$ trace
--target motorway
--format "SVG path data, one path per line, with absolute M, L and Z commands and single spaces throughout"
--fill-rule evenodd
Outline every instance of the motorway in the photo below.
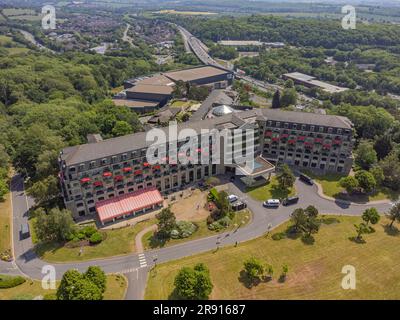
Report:
M 243 75 L 233 70 L 233 68 L 228 68 L 220 64 L 211 57 L 208 53 L 205 44 L 184 28 L 178 25 L 174 24 L 175 26 L 180 32 L 183 38 L 186 50 L 189 48 L 197 57 L 203 64 L 213 66 L 227 70 L 232 71 L 235 77 L 236 78 L 242 81 L 250 84 L 257 87 L 260 91 L 267 92 L 279 90 L 282 91 L 284 88 L 278 85 L 255 79 L 249 76 Z M 297 95 L 305 101 L 310 102 L 317 99 L 312 98 L 300 93 Z
M 89 265 L 98 265 L 107 273 L 124 273 L 129 280 L 129 284 L 126 299 L 143 299 L 148 271 L 156 262 L 161 263 L 215 249 L 219 246 L 225 246 L 250 240 L 261 236 L 289 219 L 291 214 L 295 208 L 307 206 L 311 204 L 317 207 L 321 214 L 361 215 L 363 211 L 372 205 L 349 204 L 337 202 L 320 197 L 315 186 L 309 186 L 297 180 L 296 187 L 300 200 L 296 206 L 282 207 L 278 209 L 266 209 L 262 207 L 262 203 L 248 197 L 243 191 L 243 187 L 239 181 L 228 183 L 229 192 L 237 195 L 246 202 L 253 215 L 252 221 L 245 226 L 240 228 L 236 231 L 227 232 L 206 238 L 191 241 L 169 247 L 147 251 L 141 254 L 133 253 L 128 255 L 82 262 L 56 264 L 52 264 L 56 270 L 57 279 L 60 279 L 65 271 L 74 268 L 84 272 Z M 29 207 L 33 205 L 33 201 L 25 195 L 22 176 L 17 175 L 12 178 L 11 188 L 13 207 L 14 253 L 15 263 L 0 263 L 0 273 L 15 273 L 19 272 L 34 279 L 41 279 L 42 275 L 41 271 L 43 266 L 49 264 L 38 257 L 33 250 L 32 239 L 20 240 L 19 235 L 20 224 L 27 221 L 27 212 Z M 391 207 L 390 202 L 373 205 L 381 212 L 385 212 Z

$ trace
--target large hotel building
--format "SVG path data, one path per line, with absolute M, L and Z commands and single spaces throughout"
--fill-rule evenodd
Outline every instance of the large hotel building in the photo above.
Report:
M 338 116 L 264 109 L 253 109 L 202 120 L 177 124 L 178 132 L 184 129 L 193 129 L 199 137 L 199 144 L 195 151 L 200 155 L 206 153 L 210 156 L 210 163 L 201 163 L 173 164 L 168 162 L 168 155 L 172 148 L 180 148 L 188 139 L 168 141 L 162 163 L 150 164 L 146 157 L 147 148 L 154 142 L 146 142 L 146 131 L 106 140 L 96 139 L 90 143 L 66 148 L 61 151 L 59 159 L 61 185 L 66 208 L 72 211 L 74 218 L 84 217 L 97 214 L 101 223 L 105 224 L 125 217 L 143 213 L 161 206 L 164 198 L 160 195 L 184 188 L 187 184 L 220 174 L 236 174 L 246 185 L 256 185 L 262 183 L 274 171 L 276 163 L 286 163 L 301 170 L 311 170 L 325 172 L 347 173 L 351 170 L 352 162 L 353 133 L 352 124 L 347 118 Z M 219 140 L 209 138 L 209 146 L 200 145 L 201 129 L 232 130 L 237 129 L 252 130 L 254 134 L 251 143 L 244 141 L 239 143 L 232 137 L 226 140 L 219 138 L 221 143 L 219 148 L 215 148 Z M 243 163 L 224 163 L 226 154 L 244 155 L 246 151 L 254 154 L 255 162 L 251 169 Z M 213 152 L 219 152 L 220 163 L 211 163 Z M 169 128 L 159 128 L 167 134 Z

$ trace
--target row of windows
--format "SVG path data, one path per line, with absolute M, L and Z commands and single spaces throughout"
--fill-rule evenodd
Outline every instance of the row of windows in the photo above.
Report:
M 338 128 L 328 127 L 313 125 L 301 124 L 285 122 L 276 121 L 268 120 L 266 126 L 268 127 L 272 127 L 289 129 L 307 131 L 332 134 L 334 132 L 339 135 L 344 134 L 348 135 L 352 132 L 348 129 L 344 129 Z

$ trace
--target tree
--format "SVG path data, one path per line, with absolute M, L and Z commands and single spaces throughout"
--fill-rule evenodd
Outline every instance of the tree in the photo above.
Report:
M 72 299 L 69 300 L 102 300 L 103 296 L 101 291 L 96 285 L 96 284 L 85 278 L 84 278 L 74 283 L 74 285 L 72 291 Z
M 372 191 L 376 188 L 376 181 L 374 177 L 370 172 L 363 170 L 359 171 L 357 171 L 355 175 L 355 179 L 356 179 L 360 188 L 362 188 L 364 192 L 368 193 Z
M 392 151 L 393 147 L 393 143 L 390 135 L 388 134 L 384 134 L 384 135 L 376 137 L 375 140 L 374 145 L 374 149 L 376 152 L 378 159 L 380 160 L 384 158 Z
M 360 223 L 359 225 L 354 224 L 357 234 L 356 239 L 357 241 L 361 241 L 363 240 L 362 236 L 363 234 L 367 234 L 369 231 L 369 230 L 368 226 L 364 223 Z
M 60 242 L 64 241 L 69 238 L 70 235 L 73 234 L 75 226 L 73 221 L 71 212 L 65 209 L 61 210 L 57 208 L 53 208 L 47 215 L 45 211 L 41 208 L 34 212 L 37 217 L 37 219 L 34 226 L 38 239 L 43 242 L 52 241 L 56 241 Z
M 380 218 L 380 216 L 376 208 L 369 208 L 365 210 L 362 215 L 362 219 L 365 221 L 367 226 L 370 224 L 368 223 L 370 223 L 374 225 L 379 222 Z
M 176 292 L 178 296 L 184 299 L 207 299 L 211 293 L 213 287 L 209 273 L 208 268 L 203 264 L 197 264 L 192 268 L 188 267 L 184 267 L 180 270 L 175 278 L 174 283 Z
M 114 126 L 112 130 L 112 135 L 115 137 L 127 135 L 133 132 L 131 125 L 125 121 L 117 121 Z
M 380 166 L 376 165 L 372 166 L 369 171 L 371 173 L 374 178 L 376 182 L 377 186 L 381 186 L 385 178 L 383 170 Z
M 251 257 L 244 262 L 244 269 L 249 279 L 253 281 L 259 279 L 264 273 L 264 267 L 262 262 L 258 259 L 254 257 Z
M 352 176 L 348 176 L 340 179 L 339 183 L 339 187 L 340 186 L 346 190 L 348 194 L 352 194 L 359 186 L 358 182 L 356 178 Z
M 277 176 L 277 179 L 281 188 L 285 190 L 286 190 L 293 187 L 294 184 L 296 179 L 292 171 L 287 164 L 283 164 L 280 171 Z
M 319 213 L 317 208 L 312 205 L 310 205 L 305 209 L 305 213 L 308 217 L 312 218 L 316 218 L 317 217 Z
M 228 215 L 230 211 L 230 204 L 228 199 L 228 195 L 226 191 L 222 190 L 223 191 L 218 192 L 218 195 L 214 201 L 217 207 L 220 211 L 220 217 L 224 217 Z
M 9 191 L 8 184 L 5 180 L 1 179 L 0 180 L 0 201 L 4 201 L 5 194 L 6 195 Z
M 169 206 L 168 208 L 164 208 L 161 212 L 156 215 L 156 217 L 158 220 L 157 227 L 158 225 L 158 231 L 157 235 L 161 238 L 169 238 L 170 236 L 171 231 L 176 228 L 176 219 L 175 215 L 171 210 Z
M 73 300 L 73 289 L 75 284 L 83 278 L 81 274 L 76 269 L 72 269 L 65 272 L 63 276 L 59 286 L 57 290 L 57 299 L 60 300 Z
M 56 176 L 49 176 L 44 179 L 34 183 L 31 187 L 27 189 L 27 194 L 33 198 L 38 205 L 45 205 L 52 200 L 60 196 L 59 182 Z
M 394 190 L 399 190 L 400 188 L 400 160 L 398 154 L 394 151 L 392 151 L 385 159 L 381 160 L 380 165 L 382 169 L 384 174 L 384 178 L 383 185 L 384 185 Z
M 280 105 L 283 107 L 287 107 L 291 105 L 296 105 L 297 101 L 297 93 L 295 89 L 291 88 L 292 89 L 284 89 L 280 100 Z
M 280 280 L 283 281 L 285 281 L 289 270 L 289 268 L 287 264 L 283 264 L 282 267 L 282 271 L 280 276 Z
M 286 88 L 294 88 L 294 83 L 292 79 L 289 79 L 285 81 L 284 86 Z
M 296 208 L 291 215 L 291 220 L 294 224 L 294 226 L 293 226 L 296 232 L 301 232 L 302 230 L 302 228 L 305 224 L 307 220 L 307 216 L 302 208 Z
M 371 166 L 378 162 L 377 161 L 377 155 L 376 151 L 375 151 L 372 143 L 366 140 L 362 140 L 359 145 L 356 151 L 355 163 L 365 170 L 370 170 Z
M 107 281 L 106 276 L 104 272 L 100 267 L 96 266 L 90 266 L 84 274 L 84 278 L 90 281 L 96 285 L 100 290 L 101 293 L 104 293 L 106 289 L 106 283 Z
M 393 227 L 393 223 L 396 221 L 400 223 L 400 202 L 399 202 L 392 206 L 388 213 L 386 213 L 386 217 L 390 220 L 391 220 L 390 227 L 391 229 Z
M 272 107 L 273 109 L 277 109 L 281 107 L 280 102 L 280 91 L 278 90 L 277 89 L 273 96 L 272 103 Z
M 6 150 L 3 144 L 0 144 L 0 167 L 7 168 L 8 168 L 10 162 L 10 158 L 6 151 Z
M 102 300 L 104 291 L 105 291 L 106 279 L 104 272 L 98 267 L 89 267 L 87 271 L 83 275 L 74 269 L 66 271 L 63 276 L 60 285 L 57 290 L 57 294 L 56 295 L 58 300 Z

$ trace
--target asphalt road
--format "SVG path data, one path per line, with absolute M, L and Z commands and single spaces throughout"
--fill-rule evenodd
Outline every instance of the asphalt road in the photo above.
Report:
M 143 299 L 146 282 L 147 272 L 154 264 L 155 259 L 158 264 L 207 251 L 214 250 L 222 246 L 230 245 L 259 237 L 289 219 L 291 213 L 298 207 L 305 207 L 311 204 L 317 207 L 321 214 L 361 215 L 363 211 L 372 205 L 346 204 L 325 199 L 318 195 L 316 186 L 309 186 L 297 180 L 296 187 L 300 200 L 297 205 L 286 207 L 281 206 L 277 209 L 267 209 L 263 207 L 261 202 L 256 201 L 242 192 L 242 186 L 238 183 L 228 183 L 229 192 L 237 195 L 247 203 L 248 207 L 254 214 L 251 222 L 235 231 L 226 232 L 221 234 L 184 243 L 169 247 L 147 251 L 142 254 L 135 253 L 124 256 L 73 263 L 53 264 L 56 269 L 56 275 L 59 280 L 65 271 L 74 268 L 84 272 L 89 265 L 98 265 L 107 273 L 124 273 L 129 281 L 129 288 L 127 294 L 127 299 Z M 14 240 L 14 250 L 15 262 L 21 272 L 34 279 L 42 279 L 41 271 L 43 266 L 49 264 L 37 257 L 32 248 L 31 239 L 20 240 L 19 235 L 20 224 L 27 221 L 27 207 L 32 205 L 33 201 L 25 196 L 22 179 L 19 175 L 12 179 L 13 218 Z M 0 272 L 8 272 L 15 271 L 15 266 L 10 263 L 1 263 Z M 385 203 L 372 206 L 385 213 L 390 207 L 391 203 Z

